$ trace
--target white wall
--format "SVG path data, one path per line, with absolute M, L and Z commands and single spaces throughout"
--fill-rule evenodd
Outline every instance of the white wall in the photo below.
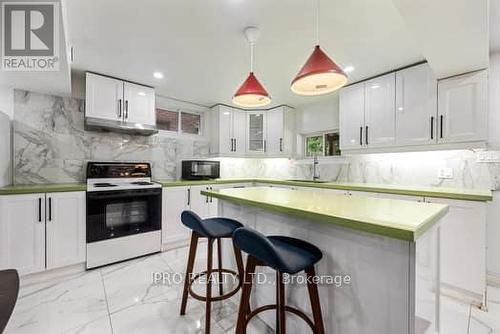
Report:
M 339 105 L 338 94 L 334 94 L 322 98 L 316 102 L 315 102 L 303 107 L 297 108 L 297 133 L 302 134 L 339 129 Z M 307 97 L 310 99 L 315 99 L 313 98 Z
M 0 86 L 0 111 L 1 111 L 7 115 L 12 121 L 13 117 L 13 88 L 4 86 Z

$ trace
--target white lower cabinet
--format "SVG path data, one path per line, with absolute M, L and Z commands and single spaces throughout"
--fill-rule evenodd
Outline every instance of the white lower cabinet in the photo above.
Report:
M 0 196 L 0 269 L 15 268 L 22 275 L 28 274 L 84 262 L 85 258 L 85 192 L 69 192 L 65 193 L 17 195 Z
M 185 210 L 189 209 L 188 194 L 189 187 L 173 187 L 169 188 L 164 188 L 163 190 L 162 203 L 163 201 L 162 212 L 163 217 L 162 222 L 162 244 L 170 244 L 185 240 L 189 238 L 189 230 L 181 223 L 181 213 Z
M 441 269 L 440 273 L 441 287 L 444 294 L 453 295 L 461 299 L 481 306 L 484 300 L 486 284 L 486 203 L 482 202 L 465 201 L 433 198 L 426 198 L 426 202 L 446 204 L 450 207 L 448 214 L 441 220 L 440 234 L 440 255 Z
M 85 262 L 86 258 L 86 203 L 85 192 L 70 192 L 66 193 L 46 193 L 46 265 L 47 269 L 51 269 L 79 263 Z

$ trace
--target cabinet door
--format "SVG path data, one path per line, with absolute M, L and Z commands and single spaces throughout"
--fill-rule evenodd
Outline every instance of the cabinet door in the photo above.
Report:
M 278 108 L 270 111 L 265 114 L 266 122 L 266 143 L 265 147 L 266 149 L 266 153 L 273 154 L 280 154 L 284 152 L 284 114 L 282 108 Z
M 123 81 L 102 76 L 90 73 L 86 73 L 86 96 L 85 113 L 87 117 L 92 117 L 109 120 L 117 121 L 121 121 L 123 117 L 124 104 L 123 97 Z
M 246 112 L 239 111 L 237 110 L 233 110 L 232 116 L 232 131 L 234 142 L 234 150 L 233 152 L 241 154 L 245 154 L 246 128 Z
M 265 129 L 265 118 L 263 113 L 259 112 L 260 113 L 248 113 L 247 118 L 247 131 L 248 135 L 247 144 L 247 151 L 253 153 L 266 151 L 266 141 L 264 129 Z
M 125 102 L 124 109 L 124 121 L 128 122 L 154 126 L 156 125 L 155 104 L 155 93 L 154 89 L 147 87 L 126 82 L 124 84 L 124 98 Z
M 395 73 L 391 73 L 365 82 L 365 144 L 371 147 L 377 147 L 390 146 L 395 143 Z
M 217 217 L 218 215 L 218 199 L 213 197 L 209 197 L 208 200 L 208 218 Z M 205 188 L 207 188 L 207 190 L 213 190 L 220 189 L 224 186 L 220 185 L 209 185 Z
M 209 186 L 202 185 L 204 186 L 191 186 L 189 192 L 189 197 L 190 209 L 197 214 L 202 218 L 207 218 L 209 214 L 208 209 L 209 198 L 206 196 L 201 194 L 201 190 L 207 190 Z
M 435 143 L 437 139 L 436 137 L 437 111 L 437 83 L 428 64 L 423 64 L 396 72 L 396 144 L 401 146 L 410 145 L 421 145 Z
M 86 238 L 86 203 L 85 192 L 66 192 L 62 193 L 46 193 L 46 263 L 47 269 L 51 269 L 76 264 L 85 262 Z
M 426 198 L 427 202 L 445 204 L 449 205 L 449 211 L 446 216 L 442 218 L 440 228 L 440 258 L 441 267 L 440 272 L 443 288 L 449 290 L 450 288 L 461 294 L 463 298 L 471 302 L 482 303 L 486 287 L 486 203 L 478 202 L 454 200 L 431 198 Z
M 30 194 L 28 195 L 13 195 L 0 197 L 0 269 L 17 269 L 21 275 L 43 271 L 45 268 L 45 194 Z
M 234 148 L 233 127 L 233 121 L 232 119 L 233 115 L 232 108 L 224 106 L 220 106 L 219 113 L 219 122 L 218 126 L 219 136 L 219 154 L 228 154 L 232 153 Z
M 443 143 L 474 141 L 486 140 L 487 136 L 488 91 L 487 84 L 487 71 L 482 71 L 463 75 L 438 81 L 438 113 L 439 129 L 438 142 Z
M 363 134 L 365 130 L 365 120 L 364 111 L 365 107 L 364 84 L 360 83 L 345 88 L 340 91 L 340 98 L 339 102 L 340 114 L 340 146 L 342 150 L 353 149 L 358 149 L 363 147 L 364 143 Z
M 162 222 L 162 243 L 165 244 L 187 240 L 189 237 L 190 230 L 181 223 L 181 213 L 188 208 L 188 199 L 187 195 L 188 191 L 188 187 L 173 187 L 163 189 L 162 203 L 162 213 L 163 217 Z

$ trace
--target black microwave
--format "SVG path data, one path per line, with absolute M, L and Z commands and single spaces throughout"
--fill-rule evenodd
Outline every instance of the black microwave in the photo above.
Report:
M 215 179 L 220 177 L 220 161 L 195 160 L 183 160 L 182 163 L 182 179 L 187 180 L 198 180 Z

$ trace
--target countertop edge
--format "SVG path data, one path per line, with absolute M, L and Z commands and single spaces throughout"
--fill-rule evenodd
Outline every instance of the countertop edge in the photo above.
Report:
M 448 208 L 442 210 L 425 221 L 415 230 L 411 230 L 375 224 L 336 216 L 332 216 L 300 209 L 288 207 L 252 200 L 221 194 L 217 192 L 202 190 L 200 194 L 228 201 L 238 204 L 243 204 L 287 214 L 291 214 L 309 219 L 318 220 L 323 223 L 329 223 L 346 228 L 364 232 L 406 241 L 414 242 L 444 216 L 448 212 Z

